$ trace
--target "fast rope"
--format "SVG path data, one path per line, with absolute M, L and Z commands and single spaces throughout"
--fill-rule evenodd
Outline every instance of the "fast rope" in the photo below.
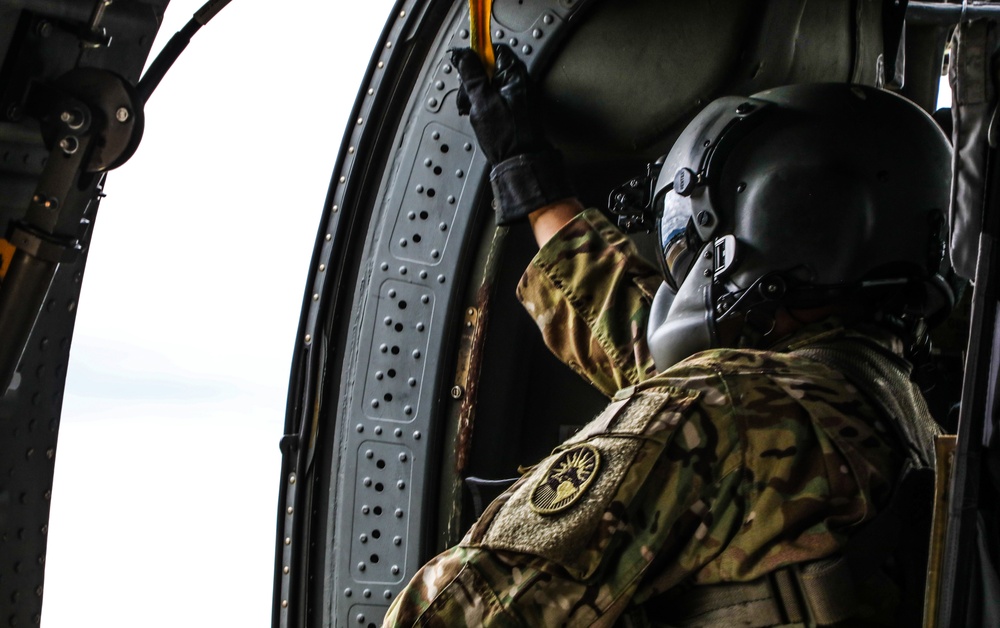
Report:
M 491 24 L 492 0 L 469 0 L 470 26 L 470 46 L 479 56 L 487 70 L 488 74 L 492 76 L 495 64 L 494 54 L 491 37 Z

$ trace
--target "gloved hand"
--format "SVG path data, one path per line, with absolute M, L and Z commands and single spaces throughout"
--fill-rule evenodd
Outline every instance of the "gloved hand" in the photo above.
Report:
M 457 100 L 460 115 L 469 115 L 480 146 L 492 165 L 491 180 L 498 225 L 509 225 L 523 220 L 532 212 L 548 204 L 573 196 L 561 155 L 545 140 L 534 114 L 533 86 L 523 62 L 506 45 L 497 45 L 496 50 L 496 65 L 494 77 L 490 80 L 477 54 L 469 48 L 451 50 L 451 60 L 462 81 Z

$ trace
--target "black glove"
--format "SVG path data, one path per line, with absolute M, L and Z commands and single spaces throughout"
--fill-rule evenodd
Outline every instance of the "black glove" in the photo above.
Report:
M 496 69 L 491 82 L 477 54 L 469 48 L 451 50 L 451 59 L 462 81 L 457 97 L 459 115 L 469 115 L 480 146 L 492 165 L 491 180 L 498 225 L 508 225 L 525 219 L 527 215 L 545 205 L 574 195 L 567 177 L 561 154 L 547 143 L 534 115 L 533 86 L 524 63 L 506 45 L 497 45 L 496 50 Z

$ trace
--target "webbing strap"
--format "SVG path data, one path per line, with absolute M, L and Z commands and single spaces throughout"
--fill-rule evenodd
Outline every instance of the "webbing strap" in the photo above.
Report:
M 491 35 L 491 22 L 492 0 L 469 0 L 470 22 L 470 47 L 477 53 L 490 76 L 492 76 L 495 64 Z
M 811 626 L 832 625 L 850 618 L 856 611 L 858 598 L 847 562 L 842 556 L 786 567 L 750 582 L 695 586 L 681 591 L 667 603 L 671 617 L 665 619 L 673 626 L 682 627 L 705 626 L 739 626 L 747 628 L 760 628 L 796 624 Z

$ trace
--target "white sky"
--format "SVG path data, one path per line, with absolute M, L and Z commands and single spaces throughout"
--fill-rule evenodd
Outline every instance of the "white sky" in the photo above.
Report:
M 48 547 L 43 623 L 46 628 L 81 627 L 269 626 L 281 434 L 290 361 L 313 243 L 339 144 L 367 63 L 393 1 L 284 0 L 280 2 L 235 0 L 198 33 L 149 101 L 144 140 L 132 161 L 110 175 L 97 223 L 80 303 L 59 438 Z M 204 1 L 172 0 L 153 55 Z

